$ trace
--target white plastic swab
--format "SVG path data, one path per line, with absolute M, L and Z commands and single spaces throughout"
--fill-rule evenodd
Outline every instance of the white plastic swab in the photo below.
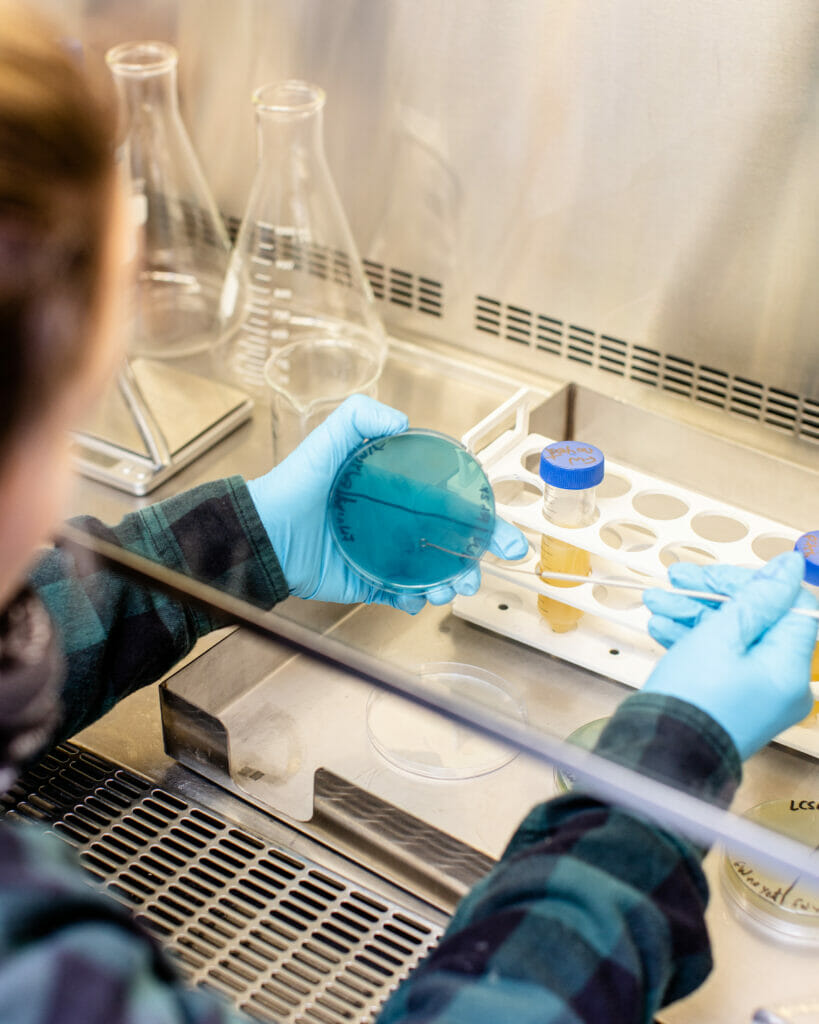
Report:
M 682 596 L 719 603 L 730 601 L 730 596 L 711 592 L 690 590 L 676 587 L 664 580 L 648 579 L 644 582 L 590 575 L 586 576 L 547 570 L 542 573 L 542 579 L 529 570 L 502 569 L 481 559 L 480 565 L 481 571 L 523 588 L 559 601 L 559 595 L 555 593 L 555 589 L 544 585 L 543 580 L 551 579 L 580 584 L 587 583 L 643 591 L 650 589 L 660 589 Z M 790 611 L 794 613 L 819 620 L 819 610 L 794 607 Z
M 553 579 L 578 584 L 593 584 L 642 591 L 649 589 L 659 589 L 682 596 L 719 603 L 730 601 L 730 596 L 707 591 L 697 591 L 676 587 L 667 581 L 647 576 L 645 581 L 574 574 L 548 570 L 537 576 L 529 569 L 501 568 L 480 558 L 479 563 L 481 571 L 513 584 L 558 601 L 560 595 L 555 593 L 555 589 L 547 587 L 543 581 Z M 471 557 L 421 538 L 420 543 L 422 547 L 431 547 L 467 559 Z M 789 610 L 793 613 L 819 620 L 819 609 L 805 609 L 796 607 Z

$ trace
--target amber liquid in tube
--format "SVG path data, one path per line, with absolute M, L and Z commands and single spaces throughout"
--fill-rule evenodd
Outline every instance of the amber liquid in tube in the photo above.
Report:
M 540 576 L 553 586 L 566 587 L 574 587 L 583 585 L 564 581 L 549 581 L 547 569 L 578 575 L 588 575 L 590 571 L 590 557 L 588 552 L 562 541 L 544 534 L 541 543 Z M 584 611 L 542 595 L 538 595 L 538 610 L 548 622 L 552 630 L 559 633 L 567 632 L 575 628 L 582 617 Z
M 545 520 L 541 543 L 541 556 L 538 569 L 541 578 L 555 586 L 572 588 L 583 584 L 549 580 L 548 569 L 579 575 L 588 575 L 591 569 L 589 552 L 548 534 L 548 523 L 572 529 L 589 525 L 596 515 L 595 489 L 566 490 L 546 485 L 544 491 L 543 515 Z M 549 597 L 538 595 L 538 609 L 554 632 L 565 633 L 575 628 L 583 615 L 583 611 Z

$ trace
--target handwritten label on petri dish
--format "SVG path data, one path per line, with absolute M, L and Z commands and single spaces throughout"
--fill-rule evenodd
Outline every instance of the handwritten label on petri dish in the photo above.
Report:
M 733 859 L 731 865 L 744 884 L 754 890 L 758 896 L 781 907 L 797 912 L 819 915 L 819 891 L 813 890 L 796 882 L 789 884 L 778 884 L 767 874 L 759 871 L 752 865 L 743 860 Z
M 798 876 L 791 876 L 754 864 L 752 859 L 728 854 L 727 860 L 734 882 L 761 911 L 768 904 L 780 923 L 789 918 L 794 921 L 801 919 L 806 927 L 813 929 L 819 926 L 819 887 L 813 882 L 808 883 Z M 792 798 L 765 802 L 749 810 L 744 816 L 767 828 L 786 835 L 816 850 L 819 845 L 819 800 L 806 798 Z

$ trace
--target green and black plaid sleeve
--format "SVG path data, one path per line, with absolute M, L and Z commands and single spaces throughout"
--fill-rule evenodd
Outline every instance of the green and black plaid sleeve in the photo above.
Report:
M 90 560 L 81 562 L 59 547 L 48 550 L 34 570 L 31 580 L 52 615 L 66 659 L 67 676 L 63 689 L 63 713 L 58 740 L 69 737 L 109 710 L 119 699 L 162 676 L 190 650 L 197 639 L 220 624 L 203 612 L 127 581 Z M 236 477 L 204 485 L 126 516 L 117 526 L 110 527 L 89 516 L 75 521 L 81 529 L 268 609 L 287 596 L 287 583 L 242 478 Z
M 3 822 L 0 826 L 0 1021 L 21 1024 L 236 1024 L 247 1019 L 205 992 L 193 990 L 183 983 L 156 943 L 142 930 L 127 911 L 91 885 L 68 845 L 32 826 Z M 31 579 L 50 612 L 64 649 L 67 673 L 63 693 L 64 708 L 59 740 L 88 724 L 133 690 L 157 679 L 187 653 L 197 638 L 219 625 L 204 613 L 132 584 L 93 563 L 80 564 L 67 551 L 56 548 L 43 555 Z M 267 608 L 288 595 L 284 576 L 242 479 L 237 478 L 211 483 L 128 516 L 114 528 L 87 517 L 77 522 L 83 529 Z
M 209 994 L 186 986 L 156 943 L 141 929 L 126 909 L 93 887 L 76 863 L 71 846 L 31 826 L 3 822 L 0 832 L 0 1020 L 5 1024 L 249 1024 L 246 1018 Z
M 387 1003 L 378 1024 L 635 1024 L 652 1021 L 658 1008 L 695 990 L 712 967 L 704 915 L 708 894 L 698 849 L 686 841 L 581 793 L 572 793 L 536 807 L 516 832 L 498 865 L 462 902 L 440 944 Z M 685 702 L 655 694 L 637 694 L 624 701 L 601 737 L 596 752 L 682 787 L 706 800 L 727 804 L 739 783 L 741 764 L 730 737 L 711 718 Z
M 707 890 L 696 846 L 576 791 L 536 807 L 518 829 L 497 866 L 462 902 L 439 946 L 388 1001 L 378 1024 L 622 1024 L 651 1021 L 657 1008 L 692 991 L 706 976 L 712 963 L 704 920 Z M 51 836 L 5 824 L 0 829 L 0 1019 L 27 1024 L 220 1024 L 241 1019 L 204 993 L 190 992 L 176 977 L 160 951 L 123 910 L 91 887 L 70 859 L 70 851 Z M 65 551 L 54 550 L 39 565 L 33 578 L 61 631 L 69 665 L 62 735 L 69 735 L 104 712 L 121 697 L 164 673 L 214 624 L 205 615 L 120 580 L 98 567 L 75 565 Z M 237 479 L 209 485 L 130 516 L 114 529 L 88 519 L 81 524 L 95 533 L 267 607 L 287 595 L 286 582 L 242 481 Z M 600 739 L 597 751 L 715 802 L 728 803 L 738 783 L 741 763 L 728 735 L 706 715 L 684 702 L 654 694 L 637 694 L 625 700 Z

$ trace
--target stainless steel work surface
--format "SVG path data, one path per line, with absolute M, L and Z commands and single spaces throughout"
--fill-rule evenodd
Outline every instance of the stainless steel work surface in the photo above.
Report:
M 284 649 L 229 632 L 167 681 L 164 710 L 175 753 L 200 775 L 218 782 L 237 819 L 265 808 L 291 826 L 295 843 L 309 837 L 375 869 L 378 875 L 441 906 L 487 861 L 479 859 L 462 876 L 440 864 L 425 878 L 400 829 L 376 842 L 374 827 L 354 829 L 356 789 L 462 845 L 446 853 L 452 861 L 461 852 L 497 856 L 517 819 L 537 800 L 555 792 L 551 769 L 518 758 L 490 775 L 464 782 L 417 779 L 394 770 L 371 749 L 362 725 L 368 689 L 320 669 Z M 288 600 L 276 612 L 408 667 L 435 659 L 477 664 L 503 678 L 537 727 L 561 738 L 589 720 L 607 715 L 630 691 L 623 685 L 464 621 L 449 608 L 428 608 L 414 619 L 382 607 L 344 608 Z M 704 414 L 700 432 L 671 406 L 649 410 L 635 407 L 628 392 L 607 395 L 582 394 L 573 411 L 577 425 L 610 434 L 602 443 L 622 461 L 647 465 L 657 438 L 675 438 L 681 473 L 695 472 L 696 460 L 685 458 L 689 439 L 708 449 L 708 478 L 701 484 L 738 503 L 757 504 L 752 483 L 773 474 L 779 486 L 764 489 L 765 511 L 772 516 L 786 503 L 793 526 L 810 513 L 814 475 L 799 449 L 791 449 L 792 461 L 741 443 L 742 427 L 734 439 L 716 436 Z M 713 893 L 709 916 L 718 968 L 700 992 L 661 1015 L 663 1022 L 747 1020 L 758 1005 L 786 1003 L 815 995 L 809 964 L 815 963 L 815 953 L 781 945 L 737 920 L 722 895 L 719 880 L 720 852 L 714 850 L 705 862 Z M 512 395 L 518 382 L 496 377 L 489 366 L 466 367 L 447 355 L 398 345 L 386 375 L 382 398 L 409 411 L 413 425 L 431 426 L 458 435 Z M 158 749 L 155 695 L 150 691 L 134 696 L 79 738 L 90 748 L 155 777 L 197 778 L 172 764 Z M 814 761 L 773 746 L 752 760 L 734 807 L 739 812 L 766 798 L 808 796 L 817 784 Z M 174 482 L 178 486 L 236 470 L 252 475 L 264 470 L 270 454 L 262 415 L 249 429 L 239 431 Z M 331 773 L 330 780 L 320 774 L 312 820 L 291 822 L 275 801 L 306 765 L 308 782 L 318 768 Z M 560 382 L 538 380 L 544 394 L 557 393 Z M 555 399 L 556 425 L 567 422 Z M 455 881 L 448 889 L 441 880 L 449 872 Z M 123 500 L 106 494 L 109 506 Z M 736 473 L 728 472 L 730 454 Z

